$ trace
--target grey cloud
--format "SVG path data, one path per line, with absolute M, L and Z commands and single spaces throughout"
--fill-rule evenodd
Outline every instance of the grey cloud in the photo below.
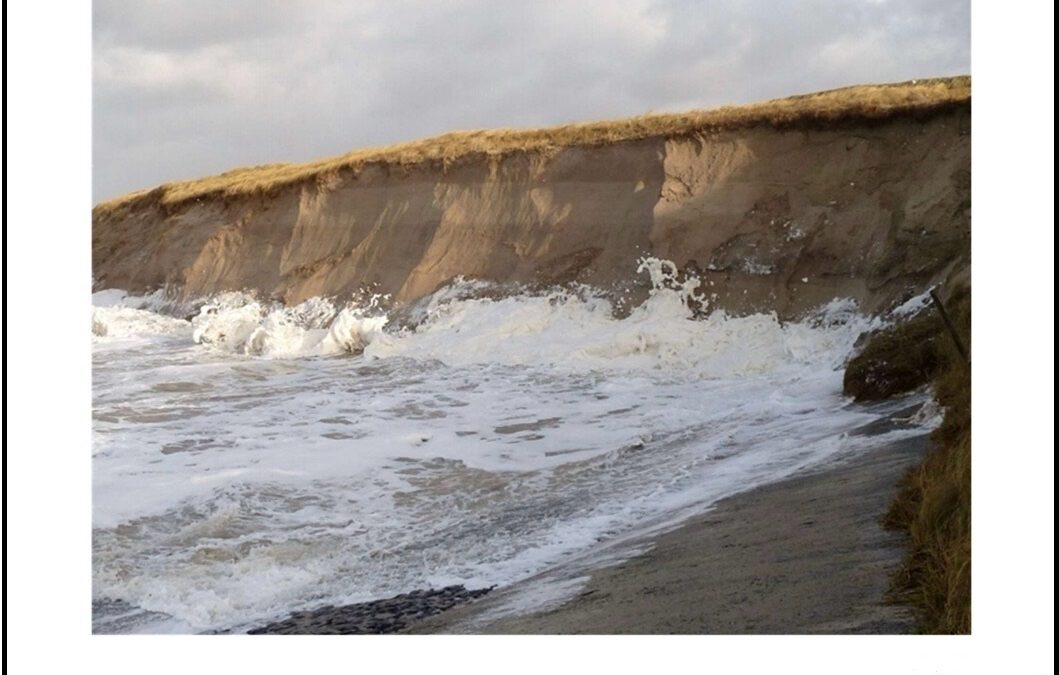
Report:
M 246 164 L 301 160 L 458 129 L 549 124 L 738 103 L 861 82 L 886 81 L 969 72 L 970 6 L 966 0 L 870 0 L 771 2 L 760 0 L 663 0 L 532 2 L 393 0 L 386 2 L 216 0 L 98 0 L 94 5 L 94 194 L 97 200 L 171 180 L 207 174 Z

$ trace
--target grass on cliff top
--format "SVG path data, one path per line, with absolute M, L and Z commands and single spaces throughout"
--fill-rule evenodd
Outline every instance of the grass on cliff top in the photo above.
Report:
M 938 403 L 945 408 L 943 422 L 931 435 L 929 449 L 921 464 L 911 469 L 900 480 L 897 493 L 884 518 L 885 526 L 908 534 L 907 550 L 901 567 L 891 580 L 890 598 L 911 606 L 917 615 L 921 633 L 967 634 L 971 630 L 971 367 L 962 359 L 933 308 L 928 308 L 915 318 L 876 334 L 846 370 L 846 391 L 861 400 L 886 398 L 932 382 Z M 970 346 L 971 306 L 970 291 L 963 287 L 946 300 L 946 306 L 965 345 Z
M 676 137 L 758 126 L 784 128 L 800 126 L 827 126 L 855 120 L 876 120 L 943 109 L 970 101 L 971 83 L 969 75 L 889 84 L 856 86 L 750 104 L 682 113 L 654 114 L 622 119 L 533 129 L 497 129 L 454 132 L 395 145 L 356 150 L 343 155 L 305 163 L 284 163 L 238 168 L 214 176 L 165 184 L 153 189 L 131 193 L 96 205 L 93 216 L 99 217 L 128 207 L 156 202 L 168 207 L 207 196 L 232 196 L 271 191 L 279 187 L 315 179 L 325 180 L 340 170 L 358 170 L 371 163 L 386 166 L 409 166 L 428 162 L 449 163 L 470 155 L 500 156 L 525 151 L 551 151 L 574 146 L 593 146 L 652 137 Z

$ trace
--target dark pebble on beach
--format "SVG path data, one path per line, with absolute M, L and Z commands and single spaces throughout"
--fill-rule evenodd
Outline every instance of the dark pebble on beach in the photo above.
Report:
M 337 607 L 327 606 L 312 610 L 292 613 L 287 619 L 249 630 L 248 634 L 383 634 L 400 632 L 413 622 L 441 613 L 455 606 L 480 597 L 490 592 L 492 588 L 469 590 L 460 585 L 439 589 L 417 590 L 385 599 Z

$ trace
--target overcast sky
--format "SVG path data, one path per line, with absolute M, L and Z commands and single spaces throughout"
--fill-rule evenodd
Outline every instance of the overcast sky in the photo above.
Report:
M 305 160 L 464 128 L 534 126 L 739 103 L 857 83 L 970 73 L 970 0 L 575 0 L 502 2 L 498 0 L 95 0 L 94 5 L 94 198 L 98 200 L 172 180 L 211 174 L 239 165 Z

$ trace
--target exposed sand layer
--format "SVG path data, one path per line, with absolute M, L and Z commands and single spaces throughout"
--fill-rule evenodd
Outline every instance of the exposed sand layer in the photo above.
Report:
M 578 581 L 556 572 L 518 584 L 413 626 L 411 633 L 519 633 L 550 634 L 677 633 L 712 634 L 905 633 L 914 629 L 908 609 L 882 602 L 890 574 L 900 565 L 902 538 L 880 528 L 879 521 L 893 495 L 895 483 L 902 472 L 921 458 L 926 446 L 926 435 L 884 445 L 861 456 L 732 497 L 677 529 L 658 537 L 649 551 L 617 565 L 596 569 L 574 598 L 554 607 L 526 615 L 494 618 L 521 595 L 548 595 L 548 585 L 568 587 Z M 864 429 L 867 434 L 883 429 Z
M 869 312 L 969 267 L 970 213 L 970 98 L 938 108 L 879 119 L 844 119 L 836 124 L 785 128 L 761 126 L 639 138 L 592 146 L 518 151 L 500 156 L 470 154 L 446 162 L 424 161 L 410 166 L 377 164 L 332 172 L 257 193 L 211 194 L 173 204 L 146 196 L 93 212 L 93 270 L 97 288 L 116 287 L 138 292 L 170 284 L 186 298 L 223 290 L 253 289 L 293 304 L 315 295 L 347 297 L 367 289 L 390 294 L 398 302 L 414 301 L 458 275 L 507 282 L 552 284 L 577 281 L 620 290 L 633 277 L 638 257 L 652 254 L 697 272 L 717 305 L 736 312 L 773 310 L 786 318 L 838 296 L 853 297 Z M 646 293 L 646 278 L 630 290 Z

